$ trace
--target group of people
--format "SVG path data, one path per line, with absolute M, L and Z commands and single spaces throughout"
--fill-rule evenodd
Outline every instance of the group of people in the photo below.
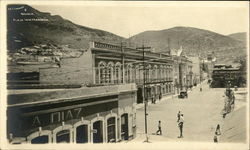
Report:
M 152 104 L 156 104 L 156 100 L 158 96 L 159 100 L 163 99 L 162 98 L 162 93 L 160 93 L 157 97 L 156 93 L 155 95 L 151 97 L 151 102 Z
M 183 138 L 183 130 L 184 120 L 184 116 L 181 112 L 180 110 L 177 115 L 177 125 L 179 129 L 180 133 L 181 134 L 177 137 L 179 138 Z M 162 135 L 161 122 L 159 119 L 158 124 L 158 130 L 156 132 L 157 135 Z
M 225 118 L 227 113 L 230 113 L 234 108 L 235 102 L 235 98 L 233 90 L 229 88 L 227 88 L 225 92 L 225 97 L 226 95 L 225 102 L 223 112 L 223 118 Z

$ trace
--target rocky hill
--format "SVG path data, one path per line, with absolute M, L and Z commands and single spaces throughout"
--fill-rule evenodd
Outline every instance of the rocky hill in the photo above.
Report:
M 238 33 L 229 34 L 228 36 L 236 40 L 243 42 L 245 45 L 247 37 L 247 33 L 245 32 L 240 32 Z
M 22 47 L 33 46 L 37 44 L 47 44 L 49 43 L 55 45 L 68 45 L 74 49 L 86 49 L 89 45 L 89 41 L 119 42 L 124 39 L 124 38 L 108 32 L 96 29 L 86 27 L 75 24 L 68 20 L 64 19 L 58 15 L 54 15 L 54 16 L 49 13 L 41 12 L 27 5 L 8 5 L 7 15 L 8 19 L 7 31 L 8 44 L 7 44 L 9 52 L 15 52 Z
M 177 49 L 182 46 L 185 54 L 189 55 L 198 54 L 198 53 L 204 56 L 208 53 L 215 52 L 216 56 L 222 61 L 227 58 L 234 59 L 232 57 L 240 55 L 244 53 L 245 44 L 242 42 L 233 38 L 210 31 L 191 27 L 176 27 L 157 31 L 146 31 L 138 34 L 128 39 L 129 42 L 135 44 L 139 45 L 143 42 L 152 47 L 158 52 L 165 52 L 169 49 Z

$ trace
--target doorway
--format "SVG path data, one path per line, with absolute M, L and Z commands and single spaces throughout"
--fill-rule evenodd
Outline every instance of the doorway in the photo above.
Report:
M 39 136 L 31 140 L 31 144 L 44 144 L 49 142 L 49 138 L 48 135 L 42 135 L 44 136 Z
M 101 121 L 97 121 L 93 123 L 93 132 L 92 130 L 93 134 L 93 143 L 103 143 L 103 122 Z
M 56 134 L 56 143 L 70 143 L 70 130 L 63 130 L 59 132 Z
M 81 125 L 77 127 L 76 130 L 76 143 L 88 143 L 88 125 Z
M 129 137 L 128 132 L 128 114 L 123 114 L 121 117 L 121 136 L 122 140 L 128 140 L 128 135 Z

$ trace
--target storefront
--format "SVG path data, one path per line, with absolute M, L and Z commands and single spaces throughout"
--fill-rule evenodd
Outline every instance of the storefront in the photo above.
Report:
M 19 94 L 10 94 L 9 96 L 10 100 L 7 114 L 8 116 L 8 137 L 10 141 L 21 137 L 26 139 L 24 143 L 40 144 L 45 143 L 95 143 L 118 142 L 122 140 L 129 140 L 130 138 L 136 136 L 131 132 L 133 127 L 134 117 L 136 112 L 134 107 L 136 102 L 136 89 L 134 83 L 133 86 L 122 87 L 123 85 L 112 87 L 95 87 L 92 91 L 92 95 L 82 95 L 80 98 L 78 95 L 69 97 L 64 97 L 64 95 L 68 95 L 66 89 L 65 91 L 61 90 L 51 93 L 47 91 L 45 93 L 37 92 L 39 93 Z M 36 98 L 39 94 L 44 96 L 47 95 L 62 95 L 55 101 L 52 99 L 45 100 L 43 96 L 43 102 L 34 104 L 20 103 L 15 103 L 17 99 L 20 102 L 30 101 L 28 99 L 38 100 L 40 98 Z M 89 94 L 85 89 L 79 89 L 73 92 L 80 94 L 84 91 Z M 118 97 L 121 97 L 122 102 L 118 102 L 120 101 Z M 101 94 L 104 89 L 106 91 Z M 94 90 L 97 93 L 93 93 Z

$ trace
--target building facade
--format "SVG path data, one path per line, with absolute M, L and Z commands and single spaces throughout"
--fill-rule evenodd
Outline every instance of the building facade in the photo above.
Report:
M 117 142 L 134 138 L 136 133 L 136 126 L 135 122 L 136 118 L 136 103 L 142 103 L 145 95 L 145 101 L 149 101 L 153 99 L 158 99 L 162 96 L 173 93 L 173 59 L 169 55 L 129 48 L 119 45 L 115 45 L 97 42 L 91 42 L 89 48 L 83 52 L 81 56 L 77 58 L 68 58 L 62 59 L 57 67 L 40 68 L 38 73 L 39 79 L 36 83 L 36 89 L 32 85 L 31 89 L 19 90 L 9 90 L 8 95 L 8 106 L 7 115 L 8 137 L 11 143 L 15 144 L 20 143 L 90 143 Z M 60 87 L 61 85 L 65 89 L 47 89 L 53 87 Z
M 201 73 L 202 75 L 201 70 L 202 72 L 201 67 L 201 61 L 200 57 L 196 56 L 193 56 L 188 58 L 192 61 L 192 65 L 193 79 L 193 85 L 196 85 L 201 83 L 201 75 L 202 77 Z
M 159 97 L 160 95 L 171 94 L 173 93 L 173 58 L 169 55 L 145 51 L 144 64 L 143 63 L 143 51 L 136 49 L 124 47 L 123 45 L 114 45 L 105 43 L 95 42 L 91 42 L 89 48 L 78 58 L 66 59 L 61 61 L 61 68 L 56 68 L 40 69 L 40 83 L 55 83 L 59 84 L 64 83 L 73 84 L 96 85 L 112 85 L 130 83 L 136 83 L 138 91 L 137 92 L 137 103 L 143 103 L 142 93 L 143 87 L 144 77 L 143 73 L 145 73 L 145 90 L 146 92 L 145 97 L 148 101 L 154 97 Z M 74 74 L 70 73 L 74 71 Z
M 172 53 L 171 53 L 174 60 L 174 82 L 175 92 L 178 93 L 181 91 L 179 90 L 186 90 L 191 86 L 193 86 L 193 74 L 192 67 L 193 69 L 192 62 L 188 57 L 187 57 L 182 54 L 182 48 L 176 50 L 172 50 Z
M 46 89 L 20 90 L 10 90 L 8 96 L 8 107 L 7 114 L 8 118 L 7 123 L 7 134 L 10 142 L 14 144 L 23 143 L 41 143 L 92 143 L 117 142 L 134 138 L 136 134 L 136 110 L 135 106 L 136 102 L 136 88 L 135 84 L 125 84 L 121 85 L 92 87 L 87 87 L 72 89 L 56 89 L 50 90 Z

